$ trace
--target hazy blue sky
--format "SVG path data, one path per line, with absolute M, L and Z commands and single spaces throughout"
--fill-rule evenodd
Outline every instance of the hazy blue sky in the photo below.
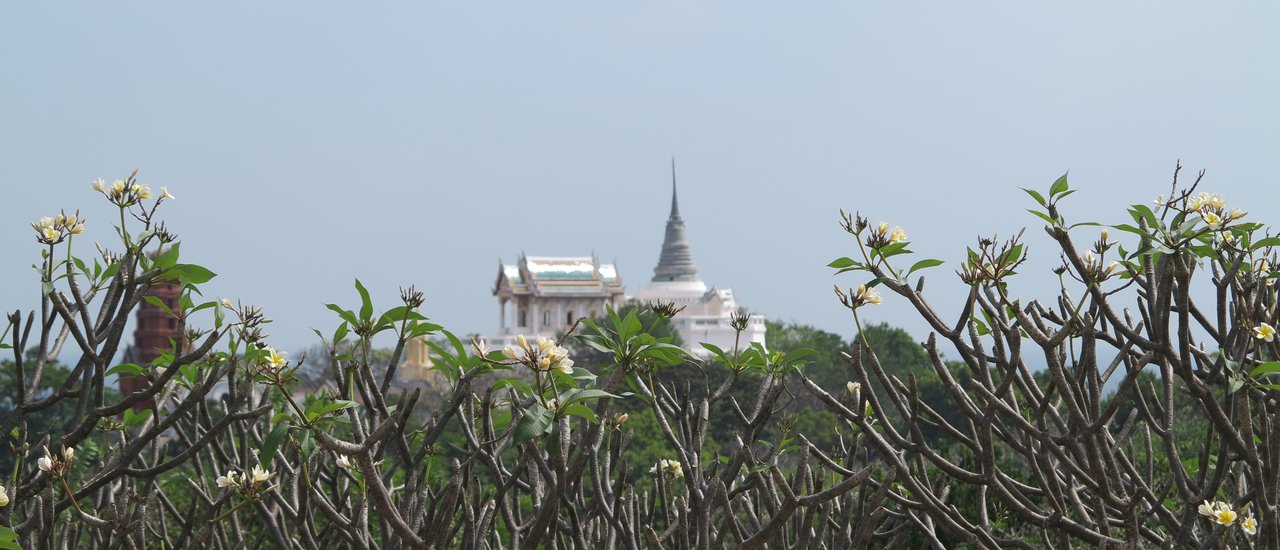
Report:
M 669 198 L 669 159 L 677 157 L 682 205 L 695 259 L 707 283 L 735 289 L 742 304 L 776 319 L 801 321 L 852 335 L 850 318 L 833 299 L 828 260 L 853 253 L 853 243 L 835 225 L 838 207 L 904 226 L 919 253 L 949 262 L 932 272 L 930 290 L 952 315 L 959 297 L 952 270 L 978 234 L 1008 234 L 1027 225 L 1033 262 L 1013 284 L 1014 292 L 1048 296 L 1053 253 L 1018 186 L 1044 187 L 1068 168 L 1079 192 L 1064 204 L 1069 218 L 1123 221 L 1124 206 L 1166 193 L 1174 162 L 1209 171 L 1206 187 L 1265 221 L 1280 219 L 1275 197 L 1280 87 L 1280 10 L 1272 3 L 1136 2 L 873 3 L 643 2 L 560 3 L 326 2 L 115 3 L 9 2 L 0 7 L 0 178 L 6 191 L 0 202 L 0 307 L 35 308 L 40 288 L 30 267 L 39 252 L 28 223 L 63 208 L 83 210 L 92 239 L 107 240 L 112 211 L 88 186 L 91 179 L 124 177 L 135 166 L 152 187 L 166 185 L 177 197 L 163 215 L 183 240 L 186 258 L 221 274 L 205 291 L 266 306 L 276 344 L 295 351 L 315 343 L 309 328 L 337 326 L 323 302 L 353 303 L 352 278 L 364 280 L 381 307 L 393 306 L 399 285 L 415 284 L 427 294 L 426 314 L 459 333 L 493 331 L 497 308 L 490 293 L 500 257 L 597 254 L 617 263 L 629 290 L 648 282 L 658 255 Z M 891 300 L 867 315 L 925 333 L 902 301 Z

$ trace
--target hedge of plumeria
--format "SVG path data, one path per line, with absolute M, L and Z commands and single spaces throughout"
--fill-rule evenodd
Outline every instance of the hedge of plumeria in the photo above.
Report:
M 1280 549 L 1280 387 L 1277 383 L 1275 248 L 1280 239 L 1220 198 L 1176 181 L 1170 197 L 1130 207 L 1124 223 L 1068 222 L 1059 204 L 1073 192 L 1063 175 L 1045 193 L 1025 190 L 1061 264 L 1053 272 L 1024 275 L 1059 280 L 1061 293 L 1050 303 L 1017 299 L 1017 278 L 1028 253 L 1022 237 L 979 239 L 954 270 L 969 292 L 960 311 L 948 314 L 930 306 L 921 273 L 944 264 L 939 259 L 911 259 L 906 230 L 840 212 L 854 252 L 829 266 L 860 278 L 835 293 L 860 328 L 863 307 L 911 307 L 932 329 L 923 346 L 942 385 L 939 400 L 924 399 L 918 378 L 889 375 L 866 339 L 848 355 L 849 382 L 842 388 L 823 388 L 804 375 L 808 350 L 777 351 L 755 343 L 693 357 L 633 313 L 582 320 L 560 338 L 519 338 L 517 345 L 493 351 L 481 340 L 464 343 L 421 313 L 425 295 L 409 286 L 395 306 L 380 312 L 358 280 L 355 306 L 331 305 L 333 331 L 318 332 L 334 368 L 322 391 L 297 391 L 301 361 L 269 346 L 262 309 L 200 293 L 214 272 L 183 260 L 190 255 L 156 214 L 174 196 L 129 178 L 91 185 L 119 214 L 101 227 L 66 211 L 33 224 L 41 253 L 39 311 L 9 313 L 2 339 L 12 383 L 0 404 L 12 472 L 0 489 L 0 548 L 763 548 L 931 547 L 935 548 L 1224 547 Z M 166 309 L 183 335 L 150 364 L 118 363 L 130 316 L 145 301 Z M 839 418 L 837 444 L 819 447 L 777 414 L 796 391 L 808 392 Z M 433 406 L 395 381 L 407 342 L 429 337 L 434 367 L 448 384 Z M 653 414 L 673 455 L 653 464 L 629 464 L 625 452 L 634 437 L 621 402 Z M 730 410 L 738 427 L 734 441 L 707 443 L 710 410 Z M 373 339 L 380 334 L 395 341 L 389 360 L 373 361 Z M 160 284 L 177 286 L 177 308 L 150 294 Z M 115 243 L 84 254 L 82 240 L 112 235 Z M 120 377 L 140 381 L 137 391 L 115 392 Z M 674 304 L 651 305 L 662 319 L 680 313 Z M 570 357 L 571 349 L 591 350 L 591 365 Z M 754 388 L 746 399 L 728 390 L 736 383 Z

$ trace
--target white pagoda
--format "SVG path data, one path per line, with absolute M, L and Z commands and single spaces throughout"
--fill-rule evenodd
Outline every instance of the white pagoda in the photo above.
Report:
M 709 287 L 699 278 L 690 250 L 683 221 L 679 212 L 673 161 L 672 174 L 672 202 L 660 256 L 652 278 L 648 285 L 638 290 L 632 298 L 643 303 L 672 302 L 685 308 L 672 319 L 686 349 L 698 355 L 709 354 L 699 343 L 709 343 L 731 352 L 735 344 L 736 332 L 730 324 L 731 316 L 740 309 L 732 290 Z M 762 315 L 752 314 L 738 344 L 743 350 L 753 342 L 765 343 L 766 330 L 765 319 Z

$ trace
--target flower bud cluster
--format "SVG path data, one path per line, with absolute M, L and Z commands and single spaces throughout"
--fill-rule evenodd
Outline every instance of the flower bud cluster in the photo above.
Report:
M 407 288 L 401 287 L 400 292 L 400 296 L 403 304 L 409 308 L 415 310 L 421 307 L 425 302 L 425 296 L 422 291 L 418 291 L 414 285 L 411 285 Z
M 868 227 L 868 220 L 859 214 L 850 214 L 840 208 L 841 227 L 847 232 L 851 234 L 858 235 Z
M 901 227 L 895 226 L 891 229 L 887 222 L 881 221 L 874 230 L 869 233 L 866 239 L 866 245 L 873 249 L 878 249 L 891 244 L 905 242 L 907 238 L 905 231 Z
M 648 471 L 651 474 L 661 475 L 664 479 L 670 480 L 684 477 L 682 465 L 679 461 L 666 459 L 662 459 Z
M 153 198 L 154 194 L 148 185 L 136 183 L 134 179 L 137 171 L 126 180 L 115 180 L 108 186 L 103 179 L 98 179 L 91 183 L 91 188 L 102 194 L 112 203 L 122 208 L 132 206 Z M 167 199 L 174 199 L 175 197 L 169 193 L 166 187 L 161 187 L 161 196 L 157 199 L 157 203 Z
M 49 473 L 55 477 L 60 478 L 64 478 L 69 472 L 75 453 L 74 448 L 63 446 L 59 455 L 54 455 L 45 447 L 45 456 L 38 459 L 37 464 L 38 469 Z
M 568 350 L 554 341 L 543 337 L 538 337 L 532 346 L 523 335 L 517 335 L 517 341 L 518 347 L 509 345 L 504 348 L 503 353 L 506 358 L 525 365 L 536 371 L 556 371 L 566 374 L 572 374 L 574 362 L 568 356 Z
M 669 319 L 674 317 L 686 308 L 688 306 L 677 306 L 675 301 L 670 301 L 664 302 L 658 301 L 650 304 L 649 306 L 652 311 L 660 317 Z
M 1202 192 L 1198 196 L 1187 198 L 1186 203 L 1186 212 L 1191 213 L 1197 213 L 1210 229 L 1217 230 L 1222 229 L 1228 224 L 1247 215 L 1245 211 L 1235 208 L 1228 210 L 1224 199 L 1220 194 L 1213 194 Z M 1227 240 L 1231 238 L 1224 235 Z
M 217 477 L 215 481 L 216 485 L 221 488 L 233 488 L 254 499 L 271 488 L 261 486 L 273 478 L 276 473 L 265 470 L 260 466 L 255 466 L 248 472 L 239 472 L 231 469 L 224 475 Z
M 1238 513 L 1231 508 L 1230 504 L 1220 501 L 1210 502 L 1206 500 L 1198 508 L 1198 513 L 1223 526 L 1229 526 L 1234 525 L 1239 517 Z M 1250 535 L 1256 534 L 1257 526 L 1256 520 L 1250 515 L 1243 520 L 1239 522 L 1241 529 Z
M 54 217 L 42 217 L 39 222 L 31 224 L 37 235 L 37 241 L 43 244 L 51 245 L 60 243 L 70 235 L 82 234 L 84 230 L 84 224 L 77 214 L 66 215 L 65 211 Z
M 847 293 L 838 286 L 835 286 L 835 292 L 842 305 L 850 309 L 855 309 L 868 304 L 877 305 L 882 302 L 882 296 L 878 291 L 862 283 L 856 290 L 850 288 Z
M 223 308 L 231 311 L 239 317 L 239 321 L 236 331 L 238 337 L 245 342 L 253 344 L 261 341 L 267 337 L 267 333 L 263 330 L 262 326 L 272 321 L 266 318 L 260 306 L 246 305 L 239 302 L 233 305 L 229 299 L 223 298 L 219 302 Z
M 1081 262 L 1084 266 L 1086 280 L 1097 282 L 1103 281 L 1125 270 L 1122 264 L 1114 260 L 1103 266 L 1101 257 L 1094 254 L 1094 250 L 1087 250 L 1080 258 Z

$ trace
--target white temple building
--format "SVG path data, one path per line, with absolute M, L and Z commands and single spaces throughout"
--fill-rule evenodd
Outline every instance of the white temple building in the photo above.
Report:
M 673 163 L 671 208 L 660 255 L 653 277 L 648 285 L 638 290 L 631 298 L 644 303 L 663 302 L 675 302 L 677 306 L 686 306 L 672 320 L 687 350 L 699 355 L 709 354 L 699 343 L 705 342 L 732 352 L 738 335 L 730 324 L 731 316 L 740 309 L 731 289 L 709 288 L 699 277 L 691 255 L 684 224 L 679 212 Z M 743 350 L 753 342 L 765 343 L 766 330 L 765 319 L 762 315 L 752 314 L 738 344 Z
M 497 335 L 489 339 L 490 345 L 501 346 L 511 343 L 516 335 L 553 337 L 565 331 L 580 317 L 595 318 L 605 313 L 607 307 L 619 308 L 624 300 L 624 290 L 615 265 L 611 263 L 601 263 L 597 257 L 534 257 L 521 254 L 515 264 L 500 263 L 496 281 L 492 293 L 497 297 L 499 306 L 499 330 Z

